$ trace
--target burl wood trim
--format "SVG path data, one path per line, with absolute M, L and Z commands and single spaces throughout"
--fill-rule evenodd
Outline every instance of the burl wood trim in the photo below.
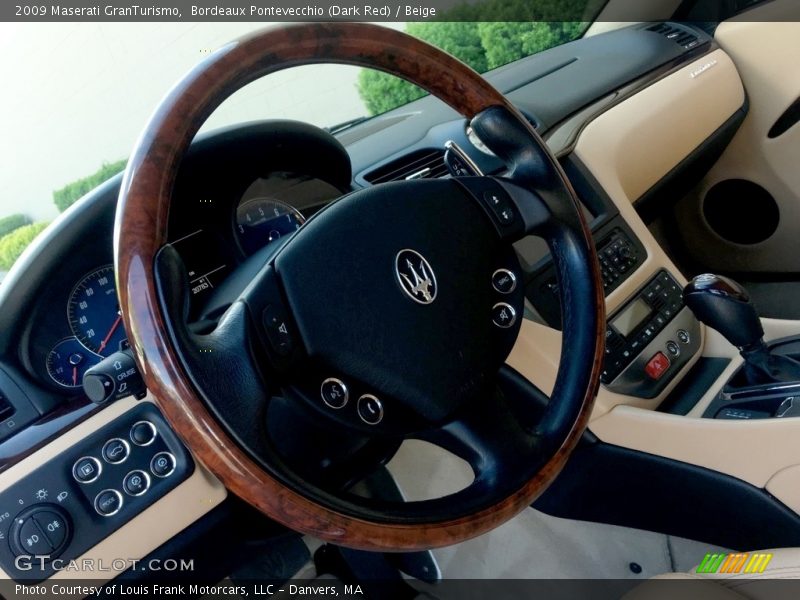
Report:
M 466 65 L 434 48 L 400 32 L 366 24 L 322 24 L 315 23 L 274 28 L 234 41 L 209 56 L 170 91 L 143 132 L 129 161 L 120 194 L 115 234 L 116 274 L 123 317 L 138 364 L 146 382 L 163 413 L 194 454 L 231 491 L 283 525 L 333 543 L 369 550 L 413 550 L 454 544 L 491 530 L 527 507 L 559 473 L 587 423 L 598 381 L 602 354 L 602 331 L 598 331 L 591 389 L 586 390 L 583 410 L 568 439 L 541 471 L 522 488 L 490 508 L 464 518 L 421 525 L 387 524 L 362 520 L 330 510 L 292 491 L 266 473 L 236 445 L 199 399 L 172 348 L 159 305 L 153 274 L 155 252 L 167 241 L 167 219 L 173 185 L 180 161 L 194 135 L 212 111 L 238 88 L 266 74 L 289 67 L 313 63 L 338 63 L 378 69 L 406 78 L 435 95 L 469 119 L 485 108 L 500 105 L 508 107 L 542 144 L 525 119 L 496 90 Z M 592 247 L 588 226 L 584 231 L 588 246 Z

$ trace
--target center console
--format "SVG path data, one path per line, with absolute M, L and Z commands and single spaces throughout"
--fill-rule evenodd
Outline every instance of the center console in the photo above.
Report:
M 606 349 L 601 381 L 609 389 L 617 393 L 644 398 L 654 398 L 660 394 L 672 378 L 700 349 L 700 324 L 683 302 L 681 285 L 665 270 L 661 270 L 642 288 L 608 319 L 606 334 Z

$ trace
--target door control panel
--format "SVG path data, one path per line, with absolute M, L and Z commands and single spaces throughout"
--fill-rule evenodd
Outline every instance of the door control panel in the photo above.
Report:
M 682 298 L 682 288 L 667 271 L 663 270 L 658 273 L 608 320 L 606 335 L 606 348 L 601 381 L 608 389 L 622 394 L 652 399 L 661 392 L 672 378 L 700 348 L 700 325 L 689 309 L 684 306 Z
M 65 451 L 0 493 L 0 567 L 15 580 L 33 583 L 46 579 L 105 538 L 188 478 L 194 469 L 193 459 L 153 404 L 143 403 L 119 417 L 76 445 Z

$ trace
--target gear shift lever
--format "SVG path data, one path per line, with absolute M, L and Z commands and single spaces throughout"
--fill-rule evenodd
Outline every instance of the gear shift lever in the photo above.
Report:
M 738 349 L 745 360 L 745 377 L 748 385 L 793 381 L 800 381 L 800 363 L 786 356 L 771 354 L 763 339 L 764 333 L 759 317 L 746 289 L 736 282 L 726 277 L 710 274 L 696 276 L 683 291 L 684 302 L 700 321 L 719 332 Z

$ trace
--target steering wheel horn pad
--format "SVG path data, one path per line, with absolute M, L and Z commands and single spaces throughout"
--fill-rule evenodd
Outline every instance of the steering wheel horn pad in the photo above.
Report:
M 513 303 L 516 315 L 523 312 L 523 294 L 499 295 L 492 287 L 492 274 L 501 267 L 520 273 L 519 263 L 507 243 L 503 243 L 475 199 L 452 180 L 419 180 L 369 188 L 344 197 L 309 222 L 276 256 L 275 267 L 307 355 L 322 367 L 349 380 L 356 379 L 380 397 L 399 402 L 431 423 L 441 423 L 465 402 L 490 395 L 495 375 L 512 349 L 521 320 L 516 318 L 513 328 L 502 329 L 492 323 L 492 307 L 500 301 Z M 423 283 L 419 302 L 409 291 Z M 427 288 L 434 284 L 435 298 Z M 405 257 L 398 270 L 399 256 Z
M 128 162 L 120 194 L 115 232 L 115 259 L 121 310 L 136 359 L 156 403 L 198 460 L 232 492 L 283 525 L 334 543 L 369 550 L 415 550 L 456 543 L 493 529 L 527 507 L 556 478 L 586 427 L 599 380 L 604 346 L 604 298 L 591 234 L 564 171 L 520 112 L 473 70 L 440 50 L 400 32 L 358 23 L 309 23 L 272 28 L 235 41 L 209 56 L 170 91 L 152 118 Z M 186 324 L 186 294 L 178 256 L 168 243 L 167 219 L 177 173 L 191 140 L 214 109 L 239 88 L 264 75 L 292 66 L 329 62 L 379 69 L 406 79 L 437 96 L 467 118 L 483 140 L 508 166 L 508 177 L 390 183 L 355 192 L 335 202 L 309 221 L 267 264 L 209 334 L 193 335 Z M 354 388 L 385 399 L 385 416 L 380 425 L 353 424 L 364 435 L 374 431 L 375 441 L 425 438 L 466 459 L 476 474 L 472 485 L 446 498 L 398 504 L 357 499 L 343 489 L 323 489 L 272 451 L 263 433 L 283 426 L 269 420 L 268 407 L 277 401 L 292 406 L 292 398 L 276 398 L 281 389 L 317 388 L 328 377 L 348 378 Z M 527 421 L 524 404 L 508 398 L 499 383 L 507 369 L 503 364 L 519 332 L 524 300 L 522 280 L 508 298 L 499 298 L 491 277 L 501 267 L 522 275 L 510 244 L 528 233 L 543 236 L 553 254 L 562 305 L 563 341 L 559 369 L 549 403 L 537 423 Z M 278 353 L 265 330 L 264 311 L 278 307 L 294 345 Z M 317 413 L 332 415 L 313 435 L 321 437 L 347 421 L 347 407 L 337 411 L 306 394 Z M 502 329 L 492 322 L 492 309 L 501 301 L 516 310 L 514 326 Z M 499 191 L 516 217 L 510 221 L 501 215 L 485 186 Z M 517 377 L 513 388 L 534 397 L 533 386 Z M 398 425 L 392 420 L 404 411 L 415 418 Z M 410 269 L 398 274 L 399 256 L 412 263 Z

